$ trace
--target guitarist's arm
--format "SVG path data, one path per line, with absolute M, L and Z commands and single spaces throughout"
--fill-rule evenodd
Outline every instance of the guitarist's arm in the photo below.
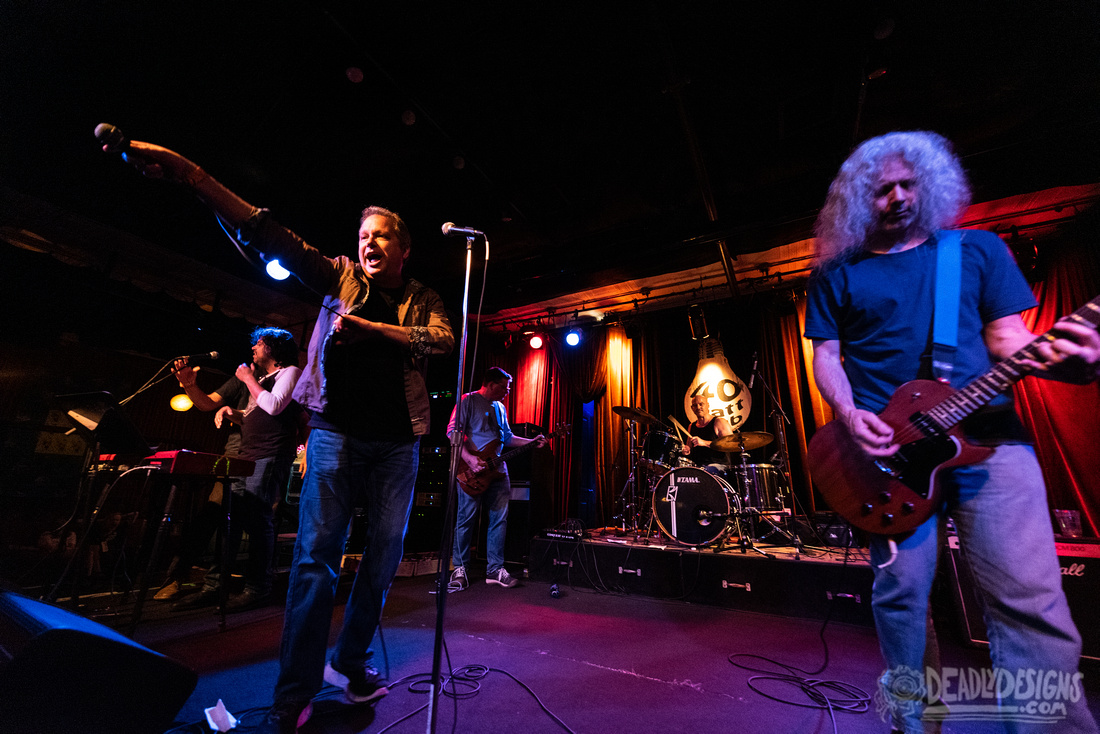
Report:
M 820 392 L 833 409 L 837 417 L 846 427 L 851 436 L 869 456 L 889 456 L 897 451 L 899 445 L 893 442 L 893 429 L 875 414 L 855 407 L 851 385 L 843 367 L 839 340 L 813 340 L 814 349 L 813 364 L 816 382 Z
M 1051 330 L 1057 334 L 1053 341 L 1040 340 L 1036 348 L 1043 360 L 1039 361 L 1024 359 L 1022 363 L 1036 371 L 1034 375 L 1048 379 L 1077 384 L 1086 384 L 1096 380 L 1100 374 L 1100 337 L 1094 327 L 1062 318 Z M 1028 330 L 1018 313 L 988 322 L 983 329 L 983 339 L 993 358 L 1004 360 L 1036 339 L 1035 335 Z
M 525 438 L 514 435 L 508 441 L 507 446 L 513 448 L 522 446 L 534 442 L 538 442 L 538 449 L 543 447 L 549 442 L 544 435 L 540 434 L 540 435 L 530 439 Z

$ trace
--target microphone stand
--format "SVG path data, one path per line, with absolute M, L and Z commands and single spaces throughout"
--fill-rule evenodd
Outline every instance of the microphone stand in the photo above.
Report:
M 765 391 L 771 400 L 773 408 L 769 416 L 775 419 L 776 438 L 778 443 L 777 452 L 772 456 L 771 460 L 778 458 L 780 473 L 788 492 L 791 496 L 792 512 L 794 512 L 793 490 L 791 484 L 788 462 L 787 445 L 784 427 L 784 423 L 789 425 L 790 421 L 783 409 L 780 402 L 763 375 L 754 369 L 753 374 L 757 375 L 760 379 Z M 766 520 L 777 532 L 785 537 L 797 551 L 801 552 L 804 548 L 798 536 L 780 528 L 770 521 Z
M 438 706 L 442 691 L 442 675 L 441 668 L 446 600 L 448 595 L 449 569 L 457 510 L 457 478 L 460 449 L 466 433 L 464 411 L 458 409 L 465 391 L 465 363 L 467 339 L 468 303 L 471 275 L 473 235 L 467 236 L 465 274 L 462 303 L 462 316 L 459 345 L 459 357 L 455 415 L 455 428 L 450 438 L 450 465 L 444 516 L 443 532 L 441 536 L 436 594 L 436 604 L 437 608 L 429 702 L 428 733 L 433 734 L 436 730 Z M 486 245 L 486 260 L 488 260 L 488 245 Z

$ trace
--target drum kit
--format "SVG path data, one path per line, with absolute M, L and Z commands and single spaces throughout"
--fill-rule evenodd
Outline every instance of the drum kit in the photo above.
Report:
M 773 434 L 760 431 L 741 431 L 715 439 L 710 448 L 726 455 L 728 468 L 724 473 L 715 473 L 713 466 L 705 468 L 690 461 L 682 440 L 652 414 L 637 408 L 618 405 L 611 410 L 644 433 L 637 443 L 635 467 L 628 481 L 628 488 L 648 490 L 649 498 L 624 499 L 623 528 L 632 519 L 635 531 L 653 532 L 653 523 L 677 544 L 693 547 L 723 545 L 734 536 L 742 549 L 755 549 L 753 541 L 777 534 L 797 547 L 798 540 L 775 524 L 778 517 L 791 514 L 789 485 L 781 468 L 769 463 L 749 463 L 749 452 L 766 446 L 774 440 Z M 738 454 L 738 461 L 728 460 Z

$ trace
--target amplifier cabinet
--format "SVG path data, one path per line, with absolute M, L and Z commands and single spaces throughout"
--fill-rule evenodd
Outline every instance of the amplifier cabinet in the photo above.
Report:
M 1064 591 L 1073 617 L 1083 640 L 1082 657 L 1100 661 L 1100 627 L 1093 622 L 1096 608 L 1100 607 L 1100 539 L 1057 537 L 1056 544 Z M 988 645 L 988 637 L 982 614 L 981 606 L 974 591 L 973 579 L 964 558 L 965 552 L 957 535 L 948 534 L 948 558 L 944 559 L 952 594 L 957 604 L 959 626 L 963 636 L 973 643 Z

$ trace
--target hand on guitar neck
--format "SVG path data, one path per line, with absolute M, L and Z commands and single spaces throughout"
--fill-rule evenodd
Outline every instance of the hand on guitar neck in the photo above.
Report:
M 484 492 L 496 479 L 506 476 L 504 463 L 508 458 L 513 457 L 532 449 L 546 446 L 550 438 L 568 433 L 569 428 L 563 424 L 548 436 L 540 435 L 532 439 L 518 439 L 523 442 L 502 454 L 503 442 L 499 440 L 493 440 L 479 450 L 470 445 L 467 439 L 461 448 L 457 479 L 460 487 L 471 496 L 476 496 Z

